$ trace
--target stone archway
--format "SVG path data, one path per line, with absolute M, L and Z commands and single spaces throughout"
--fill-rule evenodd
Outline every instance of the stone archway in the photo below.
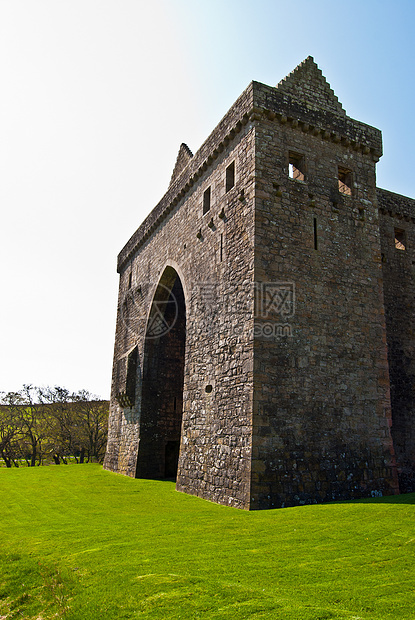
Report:
M 176 478 L 180 445 L 183 404 L 183 392 L 186 332 L 186 311 L 183 287 L 178 273 L 171 267 L 166 267 L 162 275 L 154 295 L 147 323 L 144 352 L 140 425 L 140 433 L 136 472 L 136 478 Z

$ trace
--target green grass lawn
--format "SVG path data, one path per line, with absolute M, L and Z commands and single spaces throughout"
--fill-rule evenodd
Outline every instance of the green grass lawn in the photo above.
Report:
M 60 466 L 17 469 L 0 469 L 0 619 L 48 620 L 54 618 L 69 620 L 170 619 L 234 619 L 264 618 L 296 620 L 361 620 L 415 619 L 415 494 L 382 499 L 254 512 L 246 512 L 217 505 L 176 492 L 171 482 L 132 479 L 106 472 L 98 465 Z

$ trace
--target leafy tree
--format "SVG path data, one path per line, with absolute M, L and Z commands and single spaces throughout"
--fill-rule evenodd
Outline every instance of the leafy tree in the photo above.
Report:
M 71 401 L 71 394 L 66 388 L 56 387 L 39 388 L 38 393 L 39 401 L 44 404 L 48 415 L 48 430 L 49 450 L 55 463 L 59 464 L 61 460 L 65 463 L 67 462 L 65 457 L 74 453 L 77 449 L 77 431 L 74 422 L 74 414 Z
M 19 423 L 14 416 L 10 408 L 6 406 L 0 406 L 0 456 L 4 461 L 7 467 L 12 467 L 12 464 L 18 466 L 17 456 L 18 452 L 18 438 L 21 431 Z
M 86 451 L 88 460 L 95 460 L 101 463 L 104 459 L 107 439 L 108 415 L 108 402 L 98 400 L 86 390 L 82 390 L 73 396 L 76 414 L 76 420 L 78 424 L 79 439 L 81 459 L 83 459 L 84 452 Z
M 85 390 L 72 393 L 66 389 L 58 386 L 41 388 L 25 384 L 20 391 L 4 394 L 0 400 L 4 404 L 0 409 L 0 456 L 8 467 L 18 466 L 18 459 L 25 459 L 28 466 L 41 465 L 46 457 L 53 459 L 56 464 L 67 462 L 66 457 L 73 454 L 79 462 L 94 460 L 102 462 L 104 457 L 107 438 L 108 412 L 108 402 L 100 400 Z
M 59 456 L 63 461 L 65 455 L 73 455 L 83 463 L 86 455 L 87 461 L 94 460 L 102 462 L 104 458 L 107 438 L 108 414 L 108 402 L 100 400 L 85 389 L 72 393 L 64 388 L 56 387 L 52 388 L 48 387 L 39 390 L 39 399 L 48 406 L 48 414 L 50 418 L 49 440 L 54 447 L 54 454 L 55 462 L 59 462 Z
M 20 430 L 18 444 L 20 454 L 26 458 L 30 466 L 35 466 L 38 458 L 38 464 L 41 465 L 43 455 L 42 448 L 47 436 L 45 413 L 43 405 L 37 400 L 38 389 L 30 385 L 24 385 L 22 389 L 18 392 L 9 392 L 3 400 L 9 409 L 14 419 L 14 423 Z

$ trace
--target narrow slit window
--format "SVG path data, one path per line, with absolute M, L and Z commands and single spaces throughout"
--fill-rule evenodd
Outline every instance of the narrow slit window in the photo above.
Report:
M 132 286 L 132 274 L 130 271 L 128 281 L 128 288 L 130 289 Z
M 317 219 L 315 218 L 313 218 L 313 224 L 314 242 L 314 250 L 318 250 L 318 234 L 317 223 Z
M 203 214 L 205 214 L 210 211 L 211 203 L 211 187 L 208 187 L 205 191 L 203 195 Z
M 395 247 L 397 250 L 404 251 L 406 250 L 406 244 L 405 231 L 401 229 L 395 229 L 394 233 L 395 239 Z
M 289 177 L 295 180 L 304 181 L 305 179 L 304 160 L 304 156 L 296 153 L 290 152 L 289 155 Z
M 338 186 L 339 192 L 345 195 L 352 196 L 352 172 L 348 169 L 342 167 L 338 167 Z
M 136 380 L 137 372 L 138 350 L 136 346 L 128 356 L 127 365 L 126 388 L 126 399 L 129 407 L 133 407 L 135 403 L 136 393 Z
M 232 162 L 226 169 L 226 192 L 227 192 L 234 187 L 235 183 L 235 162 Z

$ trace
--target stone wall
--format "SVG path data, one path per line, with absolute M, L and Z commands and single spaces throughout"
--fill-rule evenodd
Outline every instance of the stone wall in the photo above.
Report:
M 387 332 L 388 354 L 390 372 L 392 415 L 392 433 L 398 465 L 399 481 L 401 492 L 411 492 L 415 490 L 415 352 L 415 313 L 414 309 L 415 295 L 414 285 L 415 265 L 415 200 L 401 196 L 378 188 L 383 273 Z
M 389 383 L 383 303 L 380 242 L 373 154 L 324 137 L 324 131 L 316 134 L 292 121 L 269 120 L 265 113 L 256 126 L 256 183 L 255 282 L 263 285 L 263 296 L 272 288 L 293 292 L 292 306 L 284 308 L 269 302 L 265 314 L 257 307 L 257 325 L 254 355 L 254 425 L 251 492 L 252 507 L 265 508 L 397 492 L 397 484 L 390 429 Z M 289 178 L 290 152 L 302 157 L 303 179 Z M 339 192 L 339 167 L 350 171 L 352 180 L 351 195 Z M 272 324 L 281 326 L 272 333 Z M 374 131 L 369 127 L 369 140 Z
M 250 122 L 247 117 L 230 136 L 225 123 L 220 124 L 212 143 L 220 145 L 216 156 L 203 166 L 204 158 L 198 153 L 194 156 L 204 171 L 189 185 L 189 169 L 185 169 L 173 183 L 180 198 L 177 202 L 169 195 L 160 202 L 159 212 L 163 214 L 151 235 L 145 236 L 155 215 L 150 216 L 119 257 L 120 288 L 114 363 L 110 433 L 105 467 L 131 476 L 162 475 L 163 468 L 161 448 L 149 447 L 145 437 L 151 421 L 144 423 L 148 406 L 148 389 L 143 389 L 143 371 L 152 362 L 146 359 L 146 332 L 150 308 L 157 288 L 167 268 L 172 268 L 179 278 L 184 291 L 186 327 L 183 401 L 176 397 L 176 409 L 182 405 L 181 453 L 177 481 L 178 489 L 220 502 L 247 508 L 249 495 L 252 412 L 253 242 L 254 134 Z M 131 407 L 121 407 L 115 396 L 126 391 L 128 355 L 137 345 L 138 351 L 136 403 Z M 226 169 L 234 163 L 234 186 L 226 191 Z M 167 363 L 164 370 L 153 373 L 152 382 L 164 381 L 168 367 Z M 210 187 L 210 209 L 204 214 L 204 194 Z M 241 111 L 239 107 L 233 118 L 237 125 Z M 162 417 L 162 403 L 153 418 Z M 155 413 L 157 398 L 153 391 L 153 409 Z M 159 437 L 161 442 L 169 441 L 167 435 Z M 179 185 L 188 188 L 182 194 Z M 161 337 L 158 347 L 165 347 Z M 165 281 L 167 289 L 173 284 Z

